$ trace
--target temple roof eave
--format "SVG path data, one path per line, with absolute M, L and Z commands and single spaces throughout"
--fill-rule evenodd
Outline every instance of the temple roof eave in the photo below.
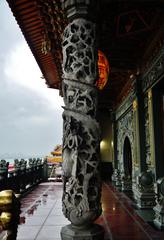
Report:
M 44 79 L 49 88 L 60 89 L 61 83 L 62 72 L 61 67 L 62 63 L 61 42 L 61 29 L 59 35 L 58 28 L 56 28 L 56 32 L 53 28 L 53 34 L 57 36 L 57 44 L 52 46 L 51 49 L 46 49 L 49 42 L 54 40 L 49 38 L 52 32 L 51 28 L 47 34 L 47 29 L 46 22 L 48 18 L 41 10 L 39 5 L 39 1 L 13 0 L 7 0 L 10 8 L 16 20 L 33 55 L 42 73 L 41 79 L 42 78 Z M 63 21 L 59 14 L 58 18 L 58 25 L 60 25 L 60 21 Z M 62 22 L 61 25 L 62 27 Z

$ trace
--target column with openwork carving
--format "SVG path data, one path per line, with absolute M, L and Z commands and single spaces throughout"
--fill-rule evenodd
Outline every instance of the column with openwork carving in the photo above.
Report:
M 63 93 L 65 106 L 63 116 L 63 175 L 64 185 L 62 202 L 63 204 L 63 212 L 66 217 L 71 223 L 71 224 L 62 228 L 61 235 L 62 239 L 103 239 L 103 229 L 98 225 L 92 224 L 101 213 L 101 206 L 100 202 L 101 194 L 101 183 L 99 173 L 99 143 L 100 141 L 99 126 L 96 120 L 97 98 L 97 90 L 95 86 L 95 82 L 97 78 L 97 56 L 95 44 L 95 24 L 87 19 L 86 18 L 90 1 L 64 1 L 63 6 L 66 12 L 69 22 L 64 31 L 63 42 Z

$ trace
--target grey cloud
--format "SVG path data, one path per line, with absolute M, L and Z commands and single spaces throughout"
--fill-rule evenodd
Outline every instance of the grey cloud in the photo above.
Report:
M 0 3 L 0 27 L 1 31 L 0 44 L 0 157 L 10 156 L 15 157 L 28 156 L 39 156 L 44 155 L 50 152 L 56 144 L 60 144 L 62 137 L 62 109 L 61 111 L 50 108 L 48 101 L 43 97 L 32 90 L 16 84 L 10 83 L 9 79 L 7 79 L 4 73 L 4 62 L 5 58 L 12 48 L 17 45 L 22 41 L 23 37 L 18 26 L 17 26 L 13 17 L 9 9 L 6 9 L 7 1 L 1 0 Z
M 19 44 L 17 43 L 21 42 L 23 38 L 24 39 L 23 35 L 21 33 L 19 26 L 17 25 L 13 15 L 12 14 L 9 8 L 7 1 L 3 0 L 1 0 L 0 3 L 0 21 L 1 39 L 0 38 L 1 47 L 0 60 L 5 55 L 6 51 L 10 50 L 15 44 L 15 43 Z
M 46 104 L 41 97 L 37 96 L 34 92 L 28 89 L 24 88 L 20 86 L 16 86 L 14 91 L 4 91 L 3 94 L 0 94 L 0 136 L 0 155 L 10 152 L 17 156 L 19 152 L 24 154 L 22 155 L 43 155 L 51 151 L 55 144 L 61 143 L 62 127 L 62 111 L 54 110 L 50 109 Z

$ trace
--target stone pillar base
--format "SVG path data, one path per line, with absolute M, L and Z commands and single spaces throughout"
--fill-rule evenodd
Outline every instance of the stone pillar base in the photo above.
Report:
M 141 209 L 149 209 L 154 207 L 156 203 L 155 200 L 155 193 L 153 192 L 141 192 L 137 190 L 134 193 L 133 191 L 134 195 L 134 199 L 135 197 L 137 207 L 139 207 Z
M 120 171 L 117 169 L 115 169 L 113 175 L 112 176 L 112 180 L 113 186 L 115 186 L 117 190 L 121 190 L 121 180 Z
M 164 230 L 164 206 L 160 206 L 158 203 L 153 209 L 155 213 L 154 225 L 159 229 L 162 230 Z
M 120 181 L 116 181 L 116 182 L 115 186 L 118 191 L 121 191 L 122 190 L 122 186 Z
M 104 238 L 104 230 L 100 225 L 94 224 L 91 225 L 87 228 L 88 227 L 84 228 L 76 227 L 71 224 L 70 224 L 63 227 L 62 226 L 61 233 L 61 239 L 64 240 L 98 240 L 103 240 Z
M 136 201 L 136 205 L 141 209 L 152 209 L 156 204 L 156 196 L 154 188 L 154 179 L 152 173 L 149 171 L 144 172 L 140 173 L 135 184 L 133 184 L 133 191 L 134 197 Z
M 132 180 L 130 179 L 128 180 L 122 180 L 121 189 L 123 191 L 132 191 Z

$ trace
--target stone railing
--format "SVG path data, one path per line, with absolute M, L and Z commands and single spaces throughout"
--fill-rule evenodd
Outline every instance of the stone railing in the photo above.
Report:
M 27 161 L 23 159 L 20 160 L 16 159 L 14 161 L 13 168 L 9 170 L 9 163 L 5 160 L 0 160 L 0 191 L 4 190 L 9 189 L 13 190 L 15 194 L 20 194 L 25 192 L 30 188 L 36 185 L 40 182 L 42 181 L 46 181 L 48 178 L 48 173 L 47 175 L 48 170 L 47 161 L 45 158 L 44 160 L 37 158 L 38 159 L 32 158 L 34 159 L 30 159 Z

